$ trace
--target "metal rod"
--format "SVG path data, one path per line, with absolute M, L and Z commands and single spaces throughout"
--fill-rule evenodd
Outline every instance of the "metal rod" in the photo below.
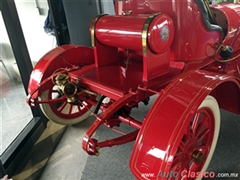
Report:
M 103 97 L 102 95 L 98 102 L 95 109 L 94 113 L 97 114 L 99 110 L 102 103 L 102 102 L 106 96 L 103 95 Z
M 118 119 L 124 123 L 129 125 L 137 129 L 141 129 L 142 123 L 130 117 L 125 117 L 127 118 L 120 116 L 118 116 Z

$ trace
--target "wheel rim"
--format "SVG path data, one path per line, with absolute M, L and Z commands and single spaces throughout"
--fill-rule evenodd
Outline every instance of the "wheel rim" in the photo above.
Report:
M 192 171 L 196 176 L 196 172 L 204 172 L 206 169 L 210 161 L 215 148 L 218 136 L 219 130 L 219 123 L 215 124 L 218 119 L 211 108 L 207 107 L 200 107 L 195 114 L 190 123 L 188 127 L 185 131 L 182 139 L 178 147 L 170 167 L 171 174 L 175 173 L 179 176 L 169 177 L 169 179 L 179 179 L 183 180 L 188 179 L 200 179 L 203 177 L 194 177 L 188 176 Z M 219 112 L 219 108 L 218 110 L 217 114 Z
M 187 128 L 183 138 L 178 148 L 173 164 L 173 168 L 177 168 L 181 170 L 186 170 L 196 172 L 202 169 L 203 166 L 210 149 L 212 143 L 214 126 L 214 121 L 212 122 L 213 117 L 212 113 L 210 113 L 205 109 L 201 108 L 203 109 L 198 110 L 198 111 L 195 116 L 189 127 Z M 198 151 L 200 155 L 196 156 Z M 184 159 L 184 162 L 181 161 Z
M 79 105 L 75 105 L 67 102 L 67 98 L 64 96 L 60 98 L 56 99 L 59 95 L 60 94 L 58 90 L 57 89 L 53 87 L 52 89 L 48 91 L 48 98 L 49 100 L 53 100 L 55 99 L 57 100 L 55 101 L 51 101 L 51 103 L 49 103 L 49 105 L 52 110 L 57 116 L 68 119 L 75 118 L 81 116 L 87 112 L 91 107 L 91 105 L 85 102 L 81 103 L 84 105 L 77 104 Z
M 81 104 L 75 104 L 77 105 L 70 103 L 67 102 L 67 98 L 66 96 L 58 97 L 61 96 L 58 90 L 57 86 L 53 86 L 52 88 L 45 91 L 41 93 L 40 98 L 39 104 L 42 111 L 45 115 L 48 118 L 53 121 L 57 123 L 66 125 L 79 123 L 80 122 L 88 117 L 91 113 L 88 109 L 93 110 L 94 106 L 83 101 Z M 98 96 L 90 97 L 97 100 Z M 43 102 L 47 100 L 49 102 Z

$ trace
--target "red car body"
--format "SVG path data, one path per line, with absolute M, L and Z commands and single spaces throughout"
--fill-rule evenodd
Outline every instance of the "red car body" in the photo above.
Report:
M 29 83 L 27 103 L 32 106 L 44 104 L 50 104 L 43 110 L 52 109 L 50 114 L 54 114 L 58 123 L 58 118 L 63 119 L 60 123 L 71 124 L 71 119 L 79 117 L 90 109 L 91 105 L 96 105 L 102 112 L 88 130 L 83 140 L 83 148 L 89 155 L 99 155 L 99 148 L 127 143 L 136 140 L 130 162 L 130 168 L 137 179 L 174 179 L 174 177 L 163 177 L 159 172 L 177 172 L 179 176 L 175 179 L 196 179 L 200 177 L 187 177 L 184 172 L 198 172 L 205 171 L 215 147 L 217 136 L 215 132 L 218 123 L 216 119 L 218 109 L 217 105 L 221 108 L 240 115 L 240 95 L 239 88 L 240 72 L 239 68 L 240 62 L 240 4 L 229 4 L 215 5 L 210 7 L 202 0 L 124 0 L 115 2 L 116 15 L 100 15 L 93 19 L 90 28 L 90 34 L 92 38 L 92 48 L 75 45 L 66 45 L 55 48 L 44 56 L 34 68 Z M 91 137 L 97 128 L 103 124 L 110 128 L 117 126 L 121 123 L 125 123 L 136 128 L 134 131 L 113 139 L 101 142 Z M 132 108 L 137 107 L 139 102 L 148 103 L 148 98 L 155 94 L 159 95 L 143 122 L 133 119 L 130 115 Z M 109 102 L 104 103 L 96 100 L 97 93 L 109 98 Z M 51 90 L 47 99 L 37 99 L 42 93 Z M 60 97 L 52 98 L 51 93 L 62 91 Z M 68 78 L 63 82 L 57 82 L 60 78 L 59 73 Z M 66 106 L 68 102 L 68 110 L 66 114 L 61 112 Z M 200 113 L 204 115 L 200 121 L 196 120 Z M 56 107 L 56 102 L 62 102 L 61 107 Z M 153 173 L 151 177 L 146 176 L 146 173 Z M 58 90 L 53 90 L 54 86 L 58 86 Z M 212 101 L 209 105 L 205 101 Z M 78 110 L 72 111 L 75 106 Z M 45 111 L 46 116 L 50 115 Z

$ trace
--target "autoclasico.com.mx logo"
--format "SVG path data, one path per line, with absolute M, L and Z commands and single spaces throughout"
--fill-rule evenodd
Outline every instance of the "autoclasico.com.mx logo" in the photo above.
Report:
M 170 172 L 166 172 L 160 171 L 157 176 L 153 173 L 143 173 L 140 175 L 144 178 L 148 179 L 165 178 L 171 178 L 176 179 L 180 176 L 183 180 L 187 179 L 191 178 L 189 179 L 195 178 L 193 179 L 200 178 L 208 178 L 225 177 L 238 177 L 239 173 L 224 173 L 206 172 L 201 171 L 199 172 L 192 172 L 185 170 L 184 169 L 181 173 L 179 172 L 173 172 L 175 171 Z

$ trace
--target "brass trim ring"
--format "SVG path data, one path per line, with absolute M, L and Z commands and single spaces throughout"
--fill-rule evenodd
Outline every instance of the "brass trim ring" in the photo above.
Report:
M 147 34 L 149 26 L 152 20 L 157 16 L 161 14 L 162 13 L 154 13 L 156 14 L 152 14 L 145 20 L 144 25 L 142 31 L 142 48 L 143 56 L 146 56 L 147 54 Z
M 101 14 L 97 16 L 96 16 L 93 21 L 91 29 L 91 44 L 93 48 L 95 45 L 94 39 L 95 37 L 95 29 L 97 21 L 103 16 L 108 15 L 106 14 Z

